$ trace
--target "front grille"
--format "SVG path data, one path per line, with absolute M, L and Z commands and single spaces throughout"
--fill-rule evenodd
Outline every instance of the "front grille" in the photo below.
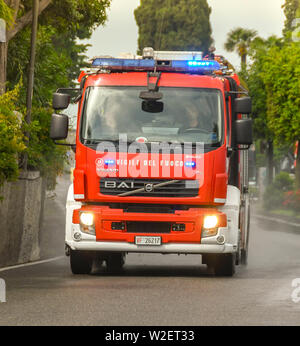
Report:
M 157 213 L 162 214 L 166 213 L 169 214 L 173 214 L 175 213 L 175 209 L 167 206 L 161 205 L 157 206 L 153 205 L 155 206 L 134 205 L 130 205 L 125 209 L 123 209 L 125 213 Z
M 141 188 L 145 188 L 146 184 L 152 184 L 154 185 L 170 181 L 170 179 L 139 179 L 117 178 L 104 178 L 100 180 L 100 193 L 107 195 L 117 195 L 135 190 Z M 195 197 L 198 195 L 199 187 L 199 182 L 196 180 L 179 180 L 171 184 L 165 186 L 154 188 L 154 190 L 150 192 L 143 191 L 132 194 L 130 196 L 157 197 Z
M 127 232 L 132 233 L 170 233 L 171 231 L 171 223 L 165 222 L 147 222 L 131 221 L 127 221 L 126 224 L 127 228 Z

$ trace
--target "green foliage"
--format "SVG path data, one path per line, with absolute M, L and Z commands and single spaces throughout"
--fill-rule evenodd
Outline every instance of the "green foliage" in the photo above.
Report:
M 9 41 L 8 50 L 7 82 L 8 89 L 13 89 L 23 77 L 24 84 L 18 87 L 18 96 L 11 101 L 0 99 L 0 182 L 18 177 L 18 158 L 17 154 L 26 149 L 28 156 L 28 168 L 34 170 L 40 170 L 54 188 L 56 175 L 62 173 L 66 156 L 66 147 L 56 146 L 49 137 L 50 120 L 52 111 L 50 107 L 53 93 L 58 87 L 70 87 L 79 74 L 81 68 L 87 65 L 85 53 L 88 46 L 78 43 L 78 39 L 85 39 L 90 37 L 93 30 L 98 26 L 104 23 L 107 17 L 107 8 L 111 5 L 111 0 L 52 0 L 51 4 L 39 15 L 39 22 L 36 52 L 35 74 L 32 117 L 30 126 L 23 122 L 21 130 L 20 123 L 15 123 L 16 119 L 12 110 L 21 109 L 24 115 L 26 110 L 26 87 L 27 83 L 31 40 L 31 28 L 29 24 L 23 28 Z M 16 22 L 32 9 L 32 0 L 21 0 Z M 9 10 L 7 19 L 12 18 L 12 12 L 7 6 L 3 8 L 4 1 L 0 0 L 0 14 L 4 13 L 2 9 Z M 23 133 L 30 131 L 30 140 L 27 148 L 25 148 Z
M 261 38 L 257 37 L 251 42 L 248 52 L 252 59 L 252 63 L 248 69 L 243 71 L 245 75 L 244 77 L 249 88 L 251 99 L 252 97 L 252 116 L 254 119 L 254 135 L 256 139 L 273 140 L 273 133 L 271 129 L 269 129 L 267 121 L 267 91 L 265 83 L 260 73 L 264 70 L 264 60 L 272 47 L 282 47 L 283 43 L 282 40 L 274 36 L 272 36 L 265 40 Z
M 290 190 L 294 188 L 294 181 L 287 172 L 280 172 L 275 178 L 273 184 L 272 182 L 272 187 L 276 190 L 283 191 L 285 192 Z
M 66 157 L 66 147 L 55 145 L 49 136 L 49 132 L 52 110 L 44 108 L 40 108 L 34 107 L 32 115 L 32 121 L 28 129 L 25 124 L 24 129 L 30 130 L 30 139 L 28 149 L 28 161 L 29 169 L 39 169 L 42 175 L 46 176 L 50 182 L 54 180 L 57 174 L 61 174 L 63 172 L 64 164 Z
M 300 68 L 299 64 L 300 58 L 300 44 L 290 43 L 280 47 L 272 47 L 263 60 L 263 68 L 260 75 L 266 87 L 267 95 L 267 116 L 268 126 L 275 135 L 275 141 L 280 142 L 292 143 L 300 138 L 300 77 Z
M 4 0 L 0 0 L 0 18 L 4 19 L 8 24 L 10 26 L 12 24 L 13 20 L 13 15 L 12 11 L 7 5 Z
M 288 191 L 292 190 L 294 187 L 294 180 L 290 178 L 289 174 L 285 172 L 280 172 L 275 178 L 273 183 L 269 185 L 266 189 L 264 196 L 264 208 L 267 209 L 274 209 L 282 207 L 285 199 L 285 193 Z
M 38 106 L 43 105 L 48 105 L 51 100 L 52 93 L 59 87 L 72 86 L 72 82 L 76 79 L 79 73 L 80 69 L 86 66 L 86 58 L 85 53 L 88 46 L 76 42 L 80 39 L 89 38 L 93 30 L 99 25 L 104 23 L 107 17 L 106 11 L 112 0 L 53 0 L 51 4 L 45 9 L 39 17 L 39 22 L 37 48 L 35 71 L 34 104 Z M 9 42 L 8 53 L 8 66 L 7 71 L 8 87 L 11 88 L 17 83 L 21 75 L 24 76 L 24 85 L 27 84 L 27 73 L 31 40 L 31 28 L 28 26 L 22 30 Z M 32 0 L 22 0 L 20 9 L 18 13 L 18 19 L 26 13 L 32 9 Z M 25 89 L 21 94 L 23 103 L 25 103 Z
M 17 110 L 16 106 L 16 102 L 19 96 L 20 84 L 15 89 L 0 96 L 0 139 L 1 137 L 0 146 L 0 187 L 5 180 L 10 181 L 15 180 L 18 176 L 19 171 L 18 168 L 18 156 L 25 148 L 23 141 L 23 134 L 21 130 L 21 120 L 13 110 Z
M 71 83 L 68 77 L 73 65 L 71 57 L 64 50 L 58 51 L 54 45 L 52 39 L 54 36 L 58 35 L 57 30 L 49 26 L 39 26 L 36 53 L 34 96 L 33 103 L 37 106 L 43 105 L 47 106 L 50 102 L 52 97 L 52 93 L 60 86 L 65 87 Z M 20 76 L 24 76 L 24 85 L 27 85 L 27 68 L 28 54 L 30 50 L 30 28 L 24 28 L 14 39 L 10 41 L 9 48 L 8 71 L 8 86 L 11 87 L 17 82 Z M 21 97 L 20 102 L 25 105 L 26 99 L 26 91 L 24 87 L 21 92 Z
M 245 68 L 246 64 L 246 57 L 247 57 L 251 42 L 257 36 L 257 32 L 254 30 L 246 29 L 239 27 L 230 31 L 227 35 L 227 41 L 226 41 L 224 46 L 227 51 L 231 52 L 236 51 L 239 55 L 241 58 L 241 63 L 242 69 Z
M 246 81 L 249 87 L 253 103 L 254 133 L 256 139 L 274 142 L 275 148 L 274 152 L 275 154 L 274 160 L 278 167 L 281 158 L 288 152 L 290 147 L 300 138 L 300 69 L 299 65 L 300 55 L 300 44 L 286 41 L 273 36 L 265 40 L 258 37 L 254 39 L 250 46 L 249 53 L 252 59 L 252 64 L 244 73 Z M 300 187 L 300 159 L 296 171 L 296 185 Z
M 80 39 L 89 38 L 91 35 L 94 29 L 105 22 L 107 18 L 107 9 L 110 5 L 112 0 L 54 0 L 50 6 L 45 10 L 41 16 L 41 23 L 49 25 L 56 28 L 61 33 L 73 34 L 73 38 L 76 37 Z M 31 0 L 26 0 L 27 7 L 31 9 Z
M 283 30 L 283 34 L 286 36 L 288 33 L 289 32 L 293 30 L 292 24 L 294 19 L 298 17 L 299 19 L 300 17 L 300 7 L 299 0 L 286 0 L 284 6 L 283 4 L 284 11 L 285 17 L 286 15 L 285 25 Z
M 141 0 L 141 4 L 134 12 L 135 17 L 139 30 L 138 47 L 141 54 L 143 47 L 152 47 L 156 50 L 190 50 L 207 52 L 208 49 L 212 42 L 211 34 L 212 32 L 209 19 L 211 10 L 207 3 L 207 0 Z

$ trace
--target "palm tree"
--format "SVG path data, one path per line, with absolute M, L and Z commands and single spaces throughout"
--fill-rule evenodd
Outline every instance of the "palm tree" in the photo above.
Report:
M 227 41 L 226 41 L 224 46 L 225 48 L 228 52 L 232 52 L 236 50 L 239 55 L 241 58 L 241 65 L 242 69 L 246 67 L 247 57 L 249 48 L 252 41 L 257 35 L 257 31 L 248 29 L 244 29 L 239 27 L 230 31 L 227 35 Z

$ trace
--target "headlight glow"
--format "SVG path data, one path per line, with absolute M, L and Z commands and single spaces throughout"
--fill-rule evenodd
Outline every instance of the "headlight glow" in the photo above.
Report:
M 80 215 L 80 223 L 85 226 L 93 226 L 94 224 L 94 215 L 92 213 L 82 212 Z
M 218 224 L 218 217 L 215 215 L 210 215 L 212 216 L 208 215 L 210 216 L 206 216 L 204 217 L 203 228 L 206 229 L 210 229 L 215 228 Z

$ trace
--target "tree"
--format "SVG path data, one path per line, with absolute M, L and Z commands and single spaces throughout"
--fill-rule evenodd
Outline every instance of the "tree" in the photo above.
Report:
M 57 173 L 62 172 L 65 155 L 65 148 L 55 145 L 49 137 L 49 131 L 52 109 L 51 104 L 52 94 L 59 87 L 69 86 L 78 75 L 80 68 L 87 63 L 84 55 L 87 45 L 77 44 L 78 38 L 88 38 L 96 26 L 103 24 L 106 18 L 106 10 L 112 0 L 51 0 L 41 13 L 39 17 L 39 26 L 37 38 L 32 122 L 28 126 L 23 120 L 21 136 L 14 136 L 23 139 L 22 133 L 30 132 L 30 142 L 26 141 L 26 147 L 17 147 L 11 140 L 12 127 L 9 123 L 9 114 L 5 117 L 0 116 L 7 124 L 1 124 L 1 137 L 5 139 L 5 143 L 11 143 L 5 146 L 5 150 L 0 159 L 0 179 L 9 179 L 18 175 L 18 163 L 15 154 L 25 150 L 28 154 L 28 168 L 38 170 L 53 182 Z M 6 48 L 7 58 L 7 89 L 12 90 L 19 84 L 18 93 L 18 97 L 14 99 L 14 104 L 8 103 L 6 108 L 0 109 L 0 113 L 6 112 L 7 108 L 11 111 L 17 109 L 21 113 L 25 114 L 26 95 L 25 87 L 27 82 L 27 75 L 30 47 L 31 26 L 29 25 L 31 21 L 30 17 L 32 0 L 24 0 L 16 1 L 0 0 L 0 11 L 2 2 L 5 6 L 7 12 L 6 21 L 10 23 L 7 32 L 10 39 Z M 1 176 L 1 170 L 7 161 L 1 159 L 9 155 L 14 158 L 10 166 L 11 173 L 6 170 Z M 4 94 L 3 100 L 7 99 L 9 91 Z M 40 0 L 40 4 L 46 4 L 45 0 Z M 19 167 L 22 167 L 22 160 L 20 160 Z M 22 79 L 24 84 L 19 83 Z M 11 8 L 6 5 L 10 4 Z
M 299 0 L 286 0 L 284 5 L 282 6 L 284 10 L 284 13 L 286 17 L 285 23 L 283 31 L 284 36 L 286 36 L 288 32 L 292 31 L 293 29 L 293 22 L 297 17 L 300 18 L 300 5 Z
M 235 51 L 238 53 L 241 58 L 241 66 L 243 70 L 246 67 L 248 51 L 249 51 L 250 45 L 253 39 L 257 36 L 257 32 L 255 30 L 245 29 L 239 27 L 230 31 L 227 36 L 227 41 L 226 41 L 224 46 L 227 51 L 231 52 Z
M 267 93 L 266 86 L 260 72 L 264 69 L 264 58 L 272 47 L 281 47 L 283 44 L 282 40 L 274 36 L 272 36 L 267 39 L 263 39 L 257 36 L 251 43 L 248 52 L 251 57 L 252 63 L 248 69 L 242 71 L 243 73 L 249 89 L 249 93 L 252 99 L 252 116 L 254 120 L 254 131 L 255 139 L 265 144 L 267 163 L 267 171 L 268 173 L 267 177 L 268 184 L 271 184 L 273 180 L 274 154 L 274 148 L 273 144 L 274 138 L 274 132 L 268 127 L 267 116 Z
M 273 46 L 263 60 L 263 66 L 260 75 L 266 87 L 267 97 L 267 120 L 268 126 L 274 134 L 277 142 L 293 144 L 300 139 L 300 76 L 300 69 L 299 65 L 300 55 L 300 45 L 296 43 L 287 43 L 281 47 Z M 300 189 L 300 151 L 298 151 L 296 173 L 296 185 Z
M 87 1 L 83 0 L 40 0 L 39 5 L 40 23 L 50 25 L 55 28 L 61 33 L 68 33 L 74 40 L 77 38 L 89 38 L 94 28 L 99 25 L 105 22 L 106 18 L 106 8 L 110 6 L 111 0 L 91 0 Z M 4 1 L 5 9 L 10 8 L 12 15 L 13 23 L 9 27 L 7 31 L 7 42 L 1 45 L 0 54 L 0 94 L 5 91 L 6 77 L 7 51 L 9 42 L 21 31 L 32 22 L 32 1 L 30 0 L 0 0 L 0 5 Z
M 207 52 L 208 49 L 212 42 L 211 35 L 212 31 L 209 19 L 211 13 L 211 9 L 208 5 L 206 0 L 141 0 L 141 4 L 134 12 L 135 18 L 139 29 L 138 48 L 140 54 L 144 47 L 152 47 L 156 50 L 190 50 Z

